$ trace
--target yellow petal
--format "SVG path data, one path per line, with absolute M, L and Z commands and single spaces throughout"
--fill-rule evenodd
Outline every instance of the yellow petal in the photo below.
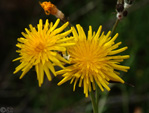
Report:
M 123 48 L 116 50 L 110 52 L 109 55 L 112 55 L 117 54 L 126 50 L 127 49 L 129 48 L 127 47 L 123 47 Z
M 43 68 L 46 74 L 49 81 L 53 80 L 52 79 L 50 72 L 47 66 L 45 65 Z

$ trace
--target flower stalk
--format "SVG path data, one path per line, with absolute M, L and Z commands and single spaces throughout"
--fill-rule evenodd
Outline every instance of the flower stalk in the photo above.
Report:
M 97 84 L 96 85 L 96 97 L 97 109 L 98 109 L 99 97 L 99 88 Z
M 92 90 L 91 90 L 90 94 L 92 105 L 93 109 L 93 113 L 98 113 L 98 107 L 97 102 L 98 104 L 97 100 L 96 102 L 97 98 L 95 98 L 95 96 Z
M 115 24 L 113 26 L 111 33 L 111 37 L 112 37 L 115 31 L 118 24 L 120 20 L 118 19 L 116 19 Z

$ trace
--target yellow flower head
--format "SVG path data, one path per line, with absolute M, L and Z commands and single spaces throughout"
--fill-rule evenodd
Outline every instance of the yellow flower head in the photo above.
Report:
M 39 20 L 39 24 L 37 25 L 37 29 L 31 25 L 29 25 L 30 29 L 29 31 L 26 27 L 25 29 L 26 33 L 22 32 L 23 37 L 18 38 L 19 43 L 15 45 L 19 48 L 19 50 L 15 51 L 19 53 L 20 57 L 13 60 L 13 61 L 20 60 L 21 64 L 15 69 L 14 74 L 21 70 L 22 72 L 20 79 L 34 66 L 37 74 L 37 78 L 40 86 L 42 85 L 44 77 L 44 73 L 46 74 L 49 81 L 51 81 L 52 77 L 51 79 L 50 71 L 55 75 L 55 70 L 53 66 L 53 62 L 56 65 L 61 66 L 59 67 L 64 68 L 62 64 L 63 63 L 68 63 L 68 61 L 66 60 L 58 54 L 58 51 L 63 52 L 67 51 L 66 50 L 66 47 L 69 46 L 74 45 L 74 43 L 67 42 L 69 41 L 73 39 L 74 38 L 66 38 L 67 35 L 71 33 L 71 30 L 61 33 L 68 25 L 69 24 L 68 22 L 59 28 L 56 29 L 60 21 L 58 18 L 54 25 L 53 25 L 52 21 L 50 24 L 47 19 L 44 26 L 43 23 L 41 19 Z
M 84 89 L 84 93 L 87 98 L 88 96 L 88 91 L 91 91 L 93 86 L 93 90 L 95 90 L 95 83 L 97 83 L 97 84 L 102 91 L 104 91 L 104 88 L 108 90 L 109 92 L 110 88 L 108 86 L 110 80 L 113 81 L 124 83 L 124 81 L 118 76 L 119 74 L 118 70 L 126 72 L 129 68 L 130 67 L 119 65 L 120 61 L 121 62 L 125 59 L 129 59 L 129 55 L 115 55 L 127 49 L 127 47 L 124 47 L 116 50 L 116 48 L 118 48 L 121 43 L 121 42 L 115 44 L 114 42 L 118 36 L 118 34 L 116 34 L 113 38 L 109 37 L 111 32 L 109 31 L 105 36 L 103 32 L 100 36 L 102 27 L 100 26 L 96 34 L 95 35 L 95 31 L 92 35 L 92 28 L 90 25 L 87 38 L 86 36 L 83 29 L 80 25 L 75 26 L 77 27 L 78 33 L 73 27 L 73 36 L 75 37 L 76 45 L 69 47 L 68 48 L 68 52 L 70 56 L 70 66 L 67 67 L 62 70 L 56 72 L 56 74 L 64 74 L 61 76 L 65 77 L 57 84 L 60 85 L 64 83 L 69 80 L 71 80 L 70 84 L 74 82 L 74 86 L 73 89 L 74 91 L 77 83 L 77 81 L 80 88 L 83 84 Z

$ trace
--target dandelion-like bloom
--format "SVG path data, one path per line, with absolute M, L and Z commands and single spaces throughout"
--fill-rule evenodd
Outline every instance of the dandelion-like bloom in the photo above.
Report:
M 39 22 L 38 26 L 37 24 L 37 29 L 31 25 L 29 25 L 30 29 L 29 31 L 26 27 L 25 29 L 26 33 L 22 32 L 23 37 L 18 38 L 19 43 L 15 45 L 19 48 L 19 50 L 15 51 L 19 53 L 20 57 L 13 60 L 13 61 L 20 60 L 21 64 L 15 69 L 14 74 L 21 70 L 22 72 L 20 79 L 34 66 L 37 74 L 37 78 L 40 86 L 42 85 L 44 78 L 44 73 L 46 74 L 49 81 L 51 81 L 52 78 L 51 77 L 50 70 L 55 76 L 55 70 L 53 66 L 53 64 L 56 65 L 61 66 L 59 67 L 64 68 L 63 65 L 63 63 L 70 63 L 58 54 L 58 51 L 63 52 L 67 51 L 66 50 L 66 47 L 69 46 L 74 45 L 74 43 L 67 42 L 69 41 L 73 39 L 74 38 L 71 38 L 65 37 L 73 31 L 71 30 L 69 30 L 65 32 L 61 33 L 68 25 L 69 24 L 68 22 L 59 28 L 56 29 L 60 21 L 58 18 L 54 25 L 53 25 L 52 21 L 50 24 L 47 19 L 44 25 L 43 24 L 42 19 L 40 19 Z
M 57 84 L 60 85 L 70 80 L 71 85 L 74 81 L 73 89 L 75 92 L 75 88 L 77 83 L 77 81 L 80 88 L 83 84 L 84 89 L 84 93 L 87 98 L 88 96 L 88 91 L 89 93 L 92 89 L 95 90 L 95 84 L 96 82 L 102 92 L 103 90 L 104 92 L 104 88 L 108 90 L 109 91 L 110 89 L 108 85 L 110 80 L 112 81 L 124 83 L 124 81 L 118 76 L 119 74 L 118 70 L 126 72 L 129 68 L 130 67 L 120 65 L 119 63 L 123 61 L 124 59 L 128 59 L 130 55 L 114 55 L 126 50 L 127 48 L 128 47 L 124 47 L 116 50 L 116 48 L 118 48 L 121 43 L 121 42 L 116 43 L 114 42 L 118 36 L 118 34 L 116 34 L 113 38 L 109 37 L 111 32 L 110 31 L 105 35 L 104 36 L 104 31 L 100 36 L 100 34 L 102 27 L 100 26 L 96 34 L 94 31 L 92 35 L 92 28 L 90 25 L 89 29 L 87 38 L 86 36 L 83 29 L 80 25 L 75 26 L 77 27 L 78 32 L 74 29 L 72 30 L 74 38 L 75 36 L 76 45 L 69 47 L 68 48 L 68 52 L 70 56 L 70 65 L 62 70 L 56 72 L 56 74 L 61 74 L 64 78 Z

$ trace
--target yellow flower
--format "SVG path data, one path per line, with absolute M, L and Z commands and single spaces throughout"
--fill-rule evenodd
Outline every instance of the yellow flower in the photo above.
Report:
M 58 54 L 58 51 L 63 52 L 67 51 L 66 50 L 66 47 L 69 46 L 74 45 L 74 43 L 67 42 L 73 39 L 73 37 L 71 38 L 67 38 L 65 37 L 73 31 L 71 30 L 69 30 L 65 32 L 61 33 L 68 25 L 69 24 L 68 22 L 59 28 L 56 29 L 60 21 L 58 18 L 54 25 L 53 25 L 52 21 L 50 24 L 47 19 L 44 26 L 41 18 L 39 21 L 39 24 L 37 25 L 37 29 L 31 25 L 29 25 L 30 29 L 29 31 L 26 27 L 25 29 L 26 33 L 22 32 L 23 37 L 18 38 L 19 43 L 15 45 L 19 48 L 19 50 L 15 51 L 19 53 L 20 57 L 17 58 L 12 61 L 20 60 L 21 64 L 15 69 L 14 74 L 21 70 L 22 72 L 20 79 L 34 66 L 37 74 L 37 78 L 40 86 L 42 85 L 44 77 L 44 73 L 46 74 L 49 81 L 51 81 L 52 78 L 51 77 L 50 71 L 55 75 L 56 75 L 55 70 L 53 66 L 54 63 L 62 68 L 64 68 L 62 64 L 63 63 L 68 63 L 68 61 L 66 60 Z
M 75 88 L 77 83 L 77 81 L 80 88 L 83 84 L 84 89 L 84 93 L 87 98 L 88 96 L 88 91 L 90 92 L 92 89 L 95 90 L 95 84 L 96 82 L 102 92 L 103 90 L 104 92 L 104 88 L 108 90 L 109 91 L 110 89 L 108 85 L 110 80 L 113 81 L 124 83 L 124 81 L 118 76 L 119 74 L 118 70 L 126 72 L 129 68 L 130 67 L 120 65 L 120 64 L 124 59 L 128 59 L 130 55 L 114 55 L 126 50 L 127 48 L 128 47 L 124 47 L 116 50 L 116 48 L 118 48 L 121 43 L 122 42 L 119 42 L 115 44 L 114 42 L 118 36 L 118 34 L 116 34 L 113 38 L 109 37 L 111 32 L 110 31 L 105 35 L 104 36 L 104 32 L 100 35 L 102 27 L 100 26 L 96 34 L 94 31 L 92 35 L 92 28 L 90 25 L 87 38 L 86 36 L 83 29 L 80 25 L 75 26 L 77 27 L 78 33 L 73 27 L 73 36 L 75 37 L 76 45 L 69 47 L 68 48 L 68 52 L 70 56 L 70 65 L 62 70 L 56 72 L 56 74 L 64 74 L 61 76 L 65 77 L 57 84 L 60 85 L 70 80 L 71 85 L 74 81 L 73 91 L 75 91 Z

